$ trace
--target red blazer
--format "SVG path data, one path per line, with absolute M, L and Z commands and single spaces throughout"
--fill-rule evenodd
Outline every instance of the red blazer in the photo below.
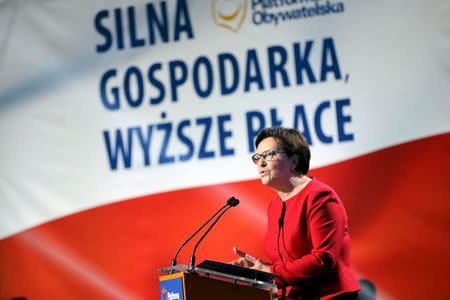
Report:
M 312 179 L 305 188 L 296 195 L 283 202 L 278 196 L 271 201 L 268 210 L 268 226 L 265 241 L 265 248 L 271 262 L 271 272 L 280 274 L 276 280 L 280 297 L 283 292 L 291 299 L 329 299 L 344 292 L 356 291 L 360 289 L 350 263 L 350 239 L 346 211 L 340 199 L 333 189 L 316 179 Z

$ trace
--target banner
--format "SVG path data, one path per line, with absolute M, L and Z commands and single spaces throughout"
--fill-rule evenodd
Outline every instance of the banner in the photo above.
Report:
M 448 200 L 450 81 L 448 1 L 382 1 L 372 2 L 327 0 L 155 1 L 80 1 L 76 4 L 56 1 L 4 1 L 0 3 L 0 166 L 0 298 L 55 299 L 159 299 L 158 269 L 169 265 L 178 246 L 232 195 L 242 203 L 227 214 L 200 246 L 196 260 L 211 259 L 230 262 L 233 258 L 232 245 L 264 258 L 261 239 L 265 232 L 267 205 L 275 193 L 261 184 L 250 157 L 255 150 L 254 139 L 261 129 L 271 126 L 297 127 L 309 142 L 312 154 L 310 174 L 334 188 L 344 202 L 349 218 L 352 241 L 352 261 L 359 277 L 375 283 L 378 299 L 423 299 L 450 296 L 445 279 L 450 275 Z M 184 249 L 178 262 L 187 263 L 192 248 Z

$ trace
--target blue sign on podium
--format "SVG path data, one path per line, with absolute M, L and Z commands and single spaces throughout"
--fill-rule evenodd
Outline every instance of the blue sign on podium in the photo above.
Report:
M 161 300 L 185 300 L 183 288 L 183 273 L 178 273 L 176 274 L 168 275 L 160 277 L 160 290 Z

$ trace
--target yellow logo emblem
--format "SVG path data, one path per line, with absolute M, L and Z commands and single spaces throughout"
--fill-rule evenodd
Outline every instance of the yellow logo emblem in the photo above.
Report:
M 246 17 L 247 13 L 247 9 L 248 5 L 247 0 L 212 0 L 212 14 L 214 22 L 218 25 L 225 28 L 235 32 L 239 31 Z

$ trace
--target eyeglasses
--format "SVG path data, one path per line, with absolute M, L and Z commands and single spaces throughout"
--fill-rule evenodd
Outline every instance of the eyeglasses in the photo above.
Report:
M 276 153 L 285 153 L 284 151 L 274 150 L 267 150 L 260 154 L 255 154 L 251 157 L 253 162 L 256 164 L 257 164 L 260 159 L 263 158 L 265 162 L 266 161 L 271 161 Z

